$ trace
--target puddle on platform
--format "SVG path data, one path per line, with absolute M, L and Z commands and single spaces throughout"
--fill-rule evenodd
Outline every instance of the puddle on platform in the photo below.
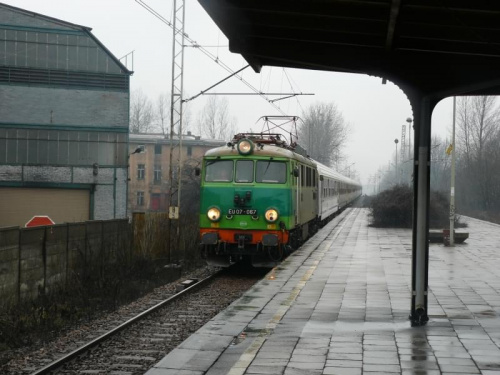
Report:
M 374 322 L 352 321 L 344 321 L 327 322 L 309 321 L 304 328 L 304 332 L 310 333 L 331 331 L 338 332 L 395 332 L 402 331 L 411 329 L 411 324 L 409 320 L 394 321 L 386 322 Z

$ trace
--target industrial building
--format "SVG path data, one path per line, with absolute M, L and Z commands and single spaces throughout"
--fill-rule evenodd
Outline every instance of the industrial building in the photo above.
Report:
M 127 217 L 127 173 L 129 114 L 129 85 L 131 72 L 92 34 L 89 28 L 0 3 L 0 226 L 23 225 L 35 215 L 47 215 L 56 223 L 119 218 Z

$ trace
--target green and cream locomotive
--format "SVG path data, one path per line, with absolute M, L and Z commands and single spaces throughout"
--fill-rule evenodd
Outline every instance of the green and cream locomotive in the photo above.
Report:
M 250 258 L 253 265 L 270 267 L 276 265 L 285 255 L 298 246 L 336 213 L 348 205 L 361 194 L 361 186 L 356 182 L 307 157 L 304 153 L 299 153 L 296 147 L 287 144 L 279 134 L 262 134 L 246 133 L 237 135 L 225 146 L 209 150 L 204 157 L 201 175 L 200 248 L 203 256 L 209 264 L 227 266 L 244 258 Z

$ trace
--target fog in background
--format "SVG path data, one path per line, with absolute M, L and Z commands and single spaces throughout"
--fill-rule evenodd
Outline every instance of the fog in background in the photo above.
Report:
M 350 127 L 350 134 L 344 150 L 346 156 L 338 170 L 345 172 L 346 166 L 351 173 L 356 171 L 367 193 L 371 193 L 370 178 L 382 167 L 387 169 L 394 159 L 395 145 L 394 140 L 401 138 L 401 125 L 406 124 L 406 119 L 413 116 L 409 102 L 402 90 L 392 83 L 382 84 L 382 78 L 363 75 L 290 69 L 264 67 L 259 75 L 249 68 L 242 73 L 242 77 L 262 92 L 293 92 L 314 93 L 314 96 L 301 96 L 276 102 L 280 109 L 288 115 L 301 115 L 314 103 L 334 103 Z M 170 93 L 171 68 L 172 30 L 133 0 L 69 0 L 64 2 L 55 0 L 3 0 L 4 3 L 80 25 L 91 27 L 94 34 L 118 59 L 134 50 L 134 73 L 131 79 L 131 91 L 139 89 L 154 102 L 161 94 Z M 186 33 L 199 44 L 205 46 L 222 61 L 236 71 L 247 64 L 241 56 L 228 52 L 228 42 L 196 0 L 186 0 Z M 185 48 L 185 71 L 184 83 L 185 97 L 193 96 L 229 75 L 226 71 L 195 48 Z M 230 116 L 236 118 L 236 131 L 261 130 L 262 123 L 255 123 L 263 115 L 280 115 L 278 111 L 259 96 L 226 96 Z M 432 119 L 433 134 L 448 137 L 452 122 L 452 99 L 446 99 L 436 106 Z M 188 104 L 189 118 L 187 129 L 199 134 L 196 124 L 198 114 L 207 102 L 209 96 L 201 96 Z M 233 77 L 210 92 L 250 92 L 249 88 Z M 145 2 L 170 21 L 172 13 L 172 1 L 149 0 Z

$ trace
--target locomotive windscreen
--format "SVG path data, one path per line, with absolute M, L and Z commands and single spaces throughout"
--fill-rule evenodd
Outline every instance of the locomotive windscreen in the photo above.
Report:
M 257 161 L 256 177 L 256 181 L 262 183 L 286 183 L 286 165 L 284 162 L 268 161 Z
M 233 175 L 233 160 L 218 160 L 214 161 L 210 160 L 206 162 L 206 168 L 205 181 L 210 182 L 231 182 Z
M 238 160 L 236 163 L 236 176 L 235 181 L 238 182 L 242 183 L 249 182 L 253 182 L 253 161 L 251 160 Z

